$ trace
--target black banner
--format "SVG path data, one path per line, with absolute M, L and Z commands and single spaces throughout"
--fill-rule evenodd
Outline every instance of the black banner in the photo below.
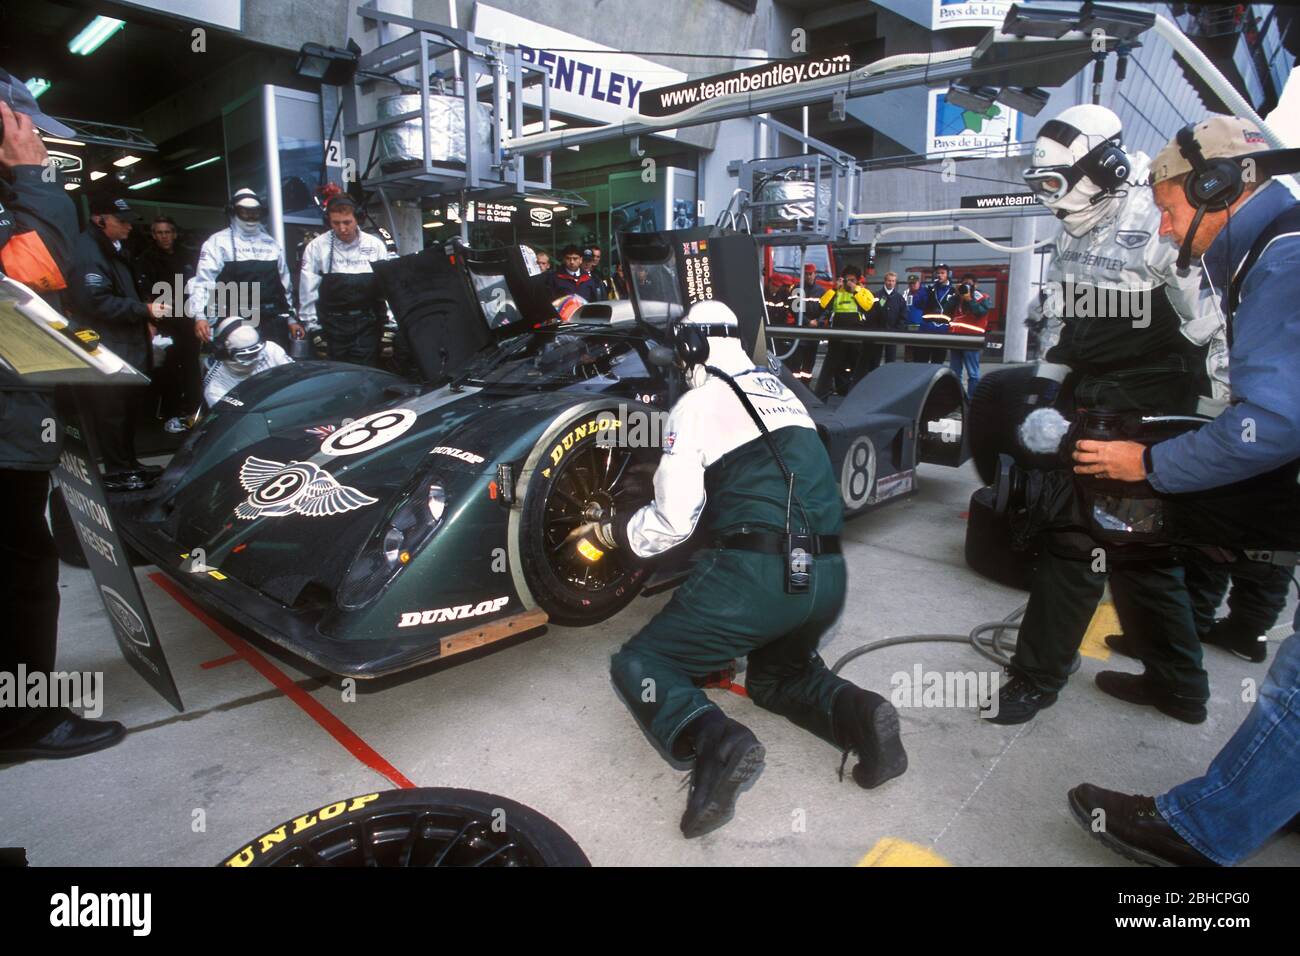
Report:
M 1036 205 L 1036 199 L 1033 193 L 1016 193 L 1014 194 L 996 194 L 965 196 L 961 198 L 960 208 L 967 209 L 993 209 L 1032 206 Z
M 183 705 L 166 661 L 158 636 L 139 588 L 129 556 L 115 528 L 99 475 L 97 449 L 92 435 L 81 425 L 86 419 L 83 397 L 77 398 L 77 416 L 64 424 L 64 444 L 59 463 L 54 471 L 98 592 L 106 610 L 123 656 L 146 681 L 180 712 Z
M 791 59 L 775 60 L 766 64 L 702 78 L 642 92 L 639 98 L 639 109 L 642 115 L 656 117 L 675 115 L 696 106 L 724 96 L 736 93 L 761 92 L 828 76 L 847 75 L 853 68 L 851 56 L 846 48 L 834 53 Z

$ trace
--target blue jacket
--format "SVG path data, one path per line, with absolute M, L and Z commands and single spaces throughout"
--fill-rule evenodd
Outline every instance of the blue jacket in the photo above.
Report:
M 1300 234 L 1277 236 L 1240 284 L 1240 301 L 1233 318 L 1233 339 L 1229 359 L 1232 405 L 1208 425 L 1152 447 L 1150 483 L 1159 491 L 1177 493 L 1197 491 L 1226 485 L 1270 471 L 1300 457 L 1300 307 Z M 1256 239 L 1277 216 L 1298 202 L 1282 184 L 1268 183 L 1233 214 L 1202 258 L 1203 282 L 1218 296 L 1224 313 L 1231 274 L 1246 257 Z
M 952 305 L 956 295 L 955 289 L 950 281 L 942 285 L 936 283 L 928 287 L 926 301 L 923 311 L 929 314 L 945 313 L 944 304 Z M 945 322 L 932 322 L 921 318 L 920 323 L 922 333 L 942 334 L 950 332 L 949 325 Z

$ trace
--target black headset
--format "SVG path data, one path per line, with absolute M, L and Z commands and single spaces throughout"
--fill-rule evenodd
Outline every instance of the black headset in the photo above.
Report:
M 1127 183 L 1132 167 L 1131 161 L 1120 145 L 1119 134 L 1102 141 L 1075 162 L 1065 177 L 1071 189 L 1085 176 L 1102 188 L 1103 193 L 1114 192 Z M 1049 138 L 1068 149 L 1078 137 L 1087 135 L 1075 127 L 1058 119 L 1052 119 L 1045 123 L 1039 131 L 1039 136 Z
M 730 338 L 738 336 L 738 328 L 732 325 L 718 324 L 713 325 L 678 322 L 673 328 L 673 350 L 678 360 L 688 367 L 694 365 L 707 363 L 710 351 L 708 337 Z
M 351 211 L 356 219 L 360 220 L 359 204 L 350 196 L 345 193 L 339 193 L 326 202 L 322 211 L 322 217 L 325 225 L 329 226 L 329 215 L 333 212 Z
M 1245 190 L 1246 185 L 1240 160 L 1232 158 L 1222 158 L 1206 159 L 1196 138 L 1194 124 L 1188 124 L 1177 132 L 1176 143 L 1181 154 L 1193 168 L 1184 180 L 1184 191 L 1188 202 L 1194 209 L 1215 212 L 1226 209 L 1239 199 Z

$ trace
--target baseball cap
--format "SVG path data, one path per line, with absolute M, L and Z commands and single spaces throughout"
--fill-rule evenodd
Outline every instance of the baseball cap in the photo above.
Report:
M 0 96 L 13 111 L 28 115 L 37 128 L 48 134 L 60 137 L 69 138 L 75 135 L 73 130 L 42 112 L 27 86 L 4 70 L 0 70 Z
M 914 273 L 909 273 L 906 280 L 910 283 L 913 282 L 917 282 L 921 281 L 920 276 Z
M 1257 126 L 1249 120 L 1235 116 L 1215 115 L 1193 126 L 1193 135 L 1205 159 L 1241 157 L 1269 149 L 1269 144 Z M 1165 145 L 1157 155 L 1151 166 L 1151 182 L 1154 184 L 1192 172 L 1192 165 L 1184 156 L 1175 138 Z
M 91 215 L 111 214 L 123 219 L 133 211 L 125 199 L 110 193 L 102 193 L 89 197 L 88 202 Z

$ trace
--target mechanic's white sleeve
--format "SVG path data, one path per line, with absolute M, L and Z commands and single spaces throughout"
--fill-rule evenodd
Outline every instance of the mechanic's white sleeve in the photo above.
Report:
M 1181 334 L 1196 346 L 1207 346 L 1206 369 L 1211 382 L 1213 398 L 1226 401 L 1230 395 L 1226 323 L 1217 299 L 1210 289 L 1201 287 L 1203 272 L 1198 261 L 1185 276 L 1181 276 L 1176 267 L 1177 252 L 1172 243 L 1160 242 L 1148 245 L 1148 268 L 1158 281 L 1162 281 L 1171 304 L 1180 318 Z
M 277 244 L 277 257 L 281 280 L 284 291 L 285 301 L 292 317 L 294 311 L 293 305 L 294 298 L 292 278 L 289 271 L 284 253 L 279 249 Z M 291 318 L 291 322 L 297 320 Z
M 189 282 L 188 290 L 187 313 L 194 318 L 205 318 L 207 308 L 219 274 L 225 263 L 225 253 L 220 242 L 221 232 L 211 236 L 203 243 L 195 275 Z
M 318 328 L 317 312 L 316 308 L 323 268 L 322 251 L 325 245 L 314 239 L 306 247 L 299 278 L 299 320 L 313 329 Z
M 686 540 L 693 532 L 706 504 L 704 432 L 697 417 L 691 413 L 688 394 L 669 415 L 665 428 L 664 452 L 654 476 L 655 499 L 632 515 L 626 529 L 628 542 L 633 553 L 641 557 L 658 555 Z

